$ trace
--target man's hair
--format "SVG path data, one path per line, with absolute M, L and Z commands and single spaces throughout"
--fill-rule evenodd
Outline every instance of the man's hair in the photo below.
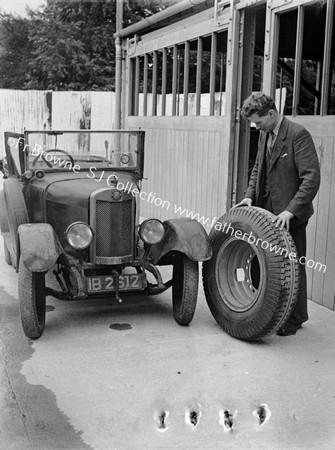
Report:
M 246 119 L 254 114 L 258 114 L 258 116 L 262 117 L 268 114 L 269 110 L 273 109 L 273 110 L 277 111 L 274 101 L 271 97 L 261 92 L 257 92 L 250 95 L 243 103 L 241 110 L 241 114 L 244 119 Z

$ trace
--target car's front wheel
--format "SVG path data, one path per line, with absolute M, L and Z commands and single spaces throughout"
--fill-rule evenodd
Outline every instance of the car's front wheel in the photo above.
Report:
M 181 325 L 187 325 L 192 321 L 195 311 L 197 302 L 199 274 L 198 262 L 190 260 L 187 256 L 181 253 L 177 253 L 173 268 L 173 284 L 172 289 L 173 311 L 174 317 L 177 323 Z
M 21 258 L 19 266 L 18 285 L 18 296 L 20 307 L 21 322 L 26 336 L 32 339 L 38 339 L 42 334 L 45 327 L 46 302 L 45 283 L 45 273 L 37 272 L 32 272 L 26 268 Z

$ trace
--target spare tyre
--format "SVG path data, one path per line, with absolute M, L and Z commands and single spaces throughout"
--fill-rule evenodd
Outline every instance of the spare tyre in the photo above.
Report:
M 212 245 L 213 255 L 211 259 L 203 263 L 203 282 L 206 299 L 213 316 L 218 323 L 227 333 L 236 338 L 246 340 L 257 340 L 275 333 L 284 323 L 291 313 L 295 305 L 299 289 L 299 264 L 295 245 L 290 233 L 285 229 L 281 230 L 271 221 L 275 217 L 272 213 L 257 207 L 243 207 L 231 209 L 217 221 L 210 233 L 209 237 Z

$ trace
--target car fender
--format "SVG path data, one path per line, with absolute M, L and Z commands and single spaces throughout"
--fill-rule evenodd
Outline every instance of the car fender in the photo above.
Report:
M 55 265 L 59 256 L 64 253 L 63 249 L 51 225 L 46 223 L 36 223 L 32 224 L 21 224 L 18 229 L 21 257 L 26 268 L 33 272 L 42 272 L 47 271 Z
M 161 242 L 151 247 L 148 254 L 151 261 L 156 265 L 164 256 L 173 251 L 178 251 L 185 254 L 190 260 L 197 261 L 205 261 L 210 259 L 212 255 L 212 250 L 208 235 L 201 224 L 195 220 L 187 218 L 168 219 L 163 223 L 165 231 L 165 234 Z

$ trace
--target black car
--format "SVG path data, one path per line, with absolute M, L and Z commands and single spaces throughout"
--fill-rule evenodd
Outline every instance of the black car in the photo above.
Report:
M 13 265 L 18 272 L 18 293 L 22 323 L 25 334 L 32 339 L 40 338 L 45 326 L 46 296 L 50 295 L 62 300 L 78 300 L 92 297 L 107 296 L 121 301 L 121 296 L 129 294 L 158 294 L 172 286 L 173 313 L 178 324 L 185 325 L 190 323 L 195 312 L 198 290 L 198 262 L 210 259 L 212 252 L 208 237 L 201 224 L 194 220 L 182 218 L 168 220 L 163 223 L 153 218 L 140 222 L 139 208 L 141 201 L 148 201 L 148 194 L 141 189 L 144 164 L 144 143 L 145 133 L 141 131 L 96 131 L 81 130 L 77 131 L 26 131 L 23 135 L 5 132 L 6 168 L 3 190 L 0 194 L 0 217 L 6 262 Z M 173 265 L 172 279 L 164 283 L 157 265 Z M 154 283 L 148 282 L 148 273 L 154 279 Z

